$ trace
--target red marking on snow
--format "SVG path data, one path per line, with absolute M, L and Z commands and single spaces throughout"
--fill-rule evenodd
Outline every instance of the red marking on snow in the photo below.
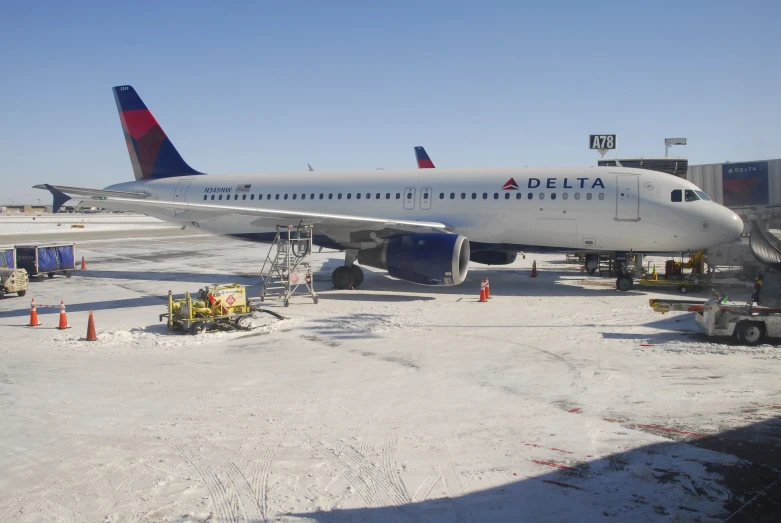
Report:
M 640 345 L 641 347 L 645 347 L 654 346 L 654 344 L 642 343 Z
M 659 426 L 638 424 L 637 427 L 655 430 L 658 430 L 666 432 L 701 437 L 706 437 L 706 435 L 700 433 L 683 431 Z
M 513 473 L 513 476 L 517 476 L 517 474 L 515 473 Z
M 573 470 L 572 468 L 567 466 L 561 465 L 551 462 L 539 460 L 530 460 L 533 462 L 537 464 L 543 465 L 555 468 L 567 470 Z
M 608 422 L 615 423 L 621 423 L 627 421 L 625 420 L 615 419 L 607 418 L 603 418 L 603 420 Z
M 591 458 L 593 456 L 591 455 L 586 455 L 587 458 Z
M 574 408 L 568 411 L 569 413 L 573 413 L 577 412 L 581 410 L 581 408 Z
M 781 409 L 781 406 L 773 405 L 772 404 L 771 408 L 776 409 Z
M 536 444 L 524 443 L 524 445 L 529 446 L 533 446 L 531 447 L 546 449 L 551 450 L 568 454 L 575 454 L 572 452 L 556 448 L 551 448 L 545 447 L 541 445 Z

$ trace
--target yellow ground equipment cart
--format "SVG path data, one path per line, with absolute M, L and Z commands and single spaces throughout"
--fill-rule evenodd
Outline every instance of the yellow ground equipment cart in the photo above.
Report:
M 252 324 L 251 319 L 254 314 L 260 312 L 271 314 L 280 320 L 285 318 L 272 311 L 257 308 L 247 301 L 246 286 L 238 284 L 221 284 L 211 286 L 200 290 L 197 297 L 193 297 L 190 293 L 186 293 L 184 298 L 174 299 L 170 290 L 168 297 L 168 312 L 159 316 L 160 321 L 167 317 L 169 330 L 183 330 L 192 334 L 198 334 L 206 330 L 230 330 L 234 329 L 249 330 Z

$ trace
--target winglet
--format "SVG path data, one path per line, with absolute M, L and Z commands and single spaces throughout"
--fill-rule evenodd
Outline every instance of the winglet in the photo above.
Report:
M 308 168 L 308 169 L 311 173 L 312 170 L 313 172 L 314 170 L 311 165 L 312 164 L 307 164 Z
M 57 213 L 61 208 L 67 201 L 71 200 L 70 196 L 48 184 L 43 184 L 46 189 L 53 195 L 53 213 Z
M 416 158 L 419 168 L 433 168 L 435 167 L 424 148 L 425 147 L 419 146 L 415 146 L 415 152 Z

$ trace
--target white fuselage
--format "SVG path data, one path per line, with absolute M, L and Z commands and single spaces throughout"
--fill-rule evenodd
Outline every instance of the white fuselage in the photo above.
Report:
M 471 243 L 502 246 L 508 250 L 540 249 L 663 252 L 694 250 L 722 244 L 737 239 L 743 230 L 743 223 L 732 211 L 710 200 L 673 201 L 672 191 L 700 190 L 686 180 L 656 171 L 610 167 L 579 168 L 431 169 L 336 172 L 271 173 L 242 175 L 200 175 L 117 184 L 106 189 L 149 193 L 151 199 L 172 200 L 193 203 L 340 214 L 381 218 L 442 222 L 448 226 L 450 231 L 466 236 Z M 273 219 L 236 215 L 218 218 L 192 211 L 134 209 L 132 204 L 123 204 L 123 208 L 150 214 L 164 220 L 217 234 L 240 235 L 261 240 L 275 230 Z M 343 248 L 361 248 L 363 240 L 352 236 L 349 230 L 334 226 L 320 228 L 314 219 L 316 235 L 323 235 Z

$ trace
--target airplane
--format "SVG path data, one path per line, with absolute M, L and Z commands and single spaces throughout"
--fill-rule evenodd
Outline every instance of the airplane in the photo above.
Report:
M 744 224 L 734 212 L 712 201 L 695 185 L 683 179 L 655 171 L 617 167 L 495 168 L 421 169 L 217 175 L 198 172 L 185 161 L 131 85 L 112 88 L 136 180 L 95 189 L 46 184 L 34 186 L 53 193 L 55 211 L 73 196 L 97 199 L 104 208 L 143 213 L 178 225 L 244 240 L 268 243 L 274 240 L 277 226 L 314 225 L 314 244 L 345 251 L 344 265 L 333 270 L 332 281 L 335 289 L 357 288 L 363 281 L 363 272 L 358 264 L 386 270 L 391 277 L 423 285 L 458 285 L 466 279 L 470 262 L 504 264 L 513 262 L 517 252 L 577 252 L 585 250 L 613 252 L 664 253 L 701 249 L 730 242 L 740 237 Z

